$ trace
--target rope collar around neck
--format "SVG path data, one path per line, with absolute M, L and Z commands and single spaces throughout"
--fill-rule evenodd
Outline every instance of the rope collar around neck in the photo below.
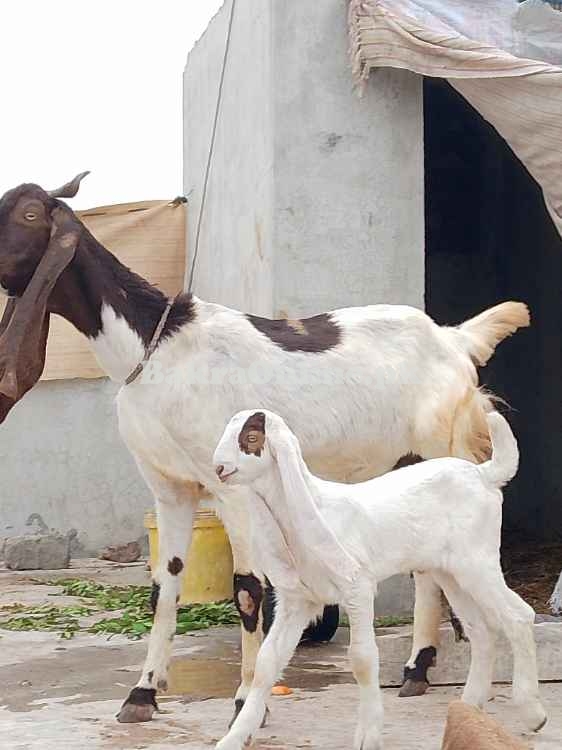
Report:
M 166 307 L 156 327 L 149 345 L 145 350 L 145 354 L 143 358 L 125 380 L 125 385 L 129 385 L 137 379 L 143 371 L 146 365 L 159 344 L 161 336 L 169 316 L 170 312 L 175 300 L 168 300 Z

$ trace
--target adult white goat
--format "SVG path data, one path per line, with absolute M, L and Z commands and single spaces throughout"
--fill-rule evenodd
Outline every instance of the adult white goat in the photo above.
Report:
M 490 399 L 478 389 L 476 366 L 485 364 L 500 341 L 530 321 L 526 306 L 512 301 L 498 305 L 455 328 L 439 327 L 419 309 L 384 305 L 341 310 L 304 320 L 265 320 L 184 295 L 170 303 L 161 292 L 121 265 L 89 232 L 59 198 L 75 195 L 82 175 L 51 194 L 36 185 L 21 185 L 0 199 L 0 287 L 12 297 L 0 329 L 0 421 L 42 374 L 50 312 L 62 315 L 87 337 L 103 369 L 114 380 L 123 384 L 150 352 L 151 358 L 142 375 L 121 389 L 117 399 L 120 431 L 156 499 L 160 541 L 160 565 L 153 573 L 155 618 L 143 673 L 121 710 L 120 721 L 149 720 L 156 706 L 156 688 L 165 686 L 175 627 L 176 603 L 202 484 L 222 501 L 223 489 L 212 468 L 212 452 L 231 414 L 256 402 L 284 415 L 300 439 L 309 464 L 324 477 L 355 482 L 389 471 L 407 453 L 427 458 L 452 454 L 480 462 L 489 449 L 485 418 Z M 242 495 L 238 504 L 222 505 L 222 515 L 232 544 L 235 566 L 235 598 L 243 623 L 242 683 L 235 698 L 239 710 L 252 681 L 254 663 L 264 624 L 260 607 L 265 600 L 262 572 L 255 566 L 248 540 L 249 522 Z M 432 579 L 416 574 L 415 636 L 404 689 L 406 693 L 423 693 L 438 641 L 441 593 Z
M 421 569 L 443 589 L 466 628 L 471 642 L 471 666 L 462 699 L 482 708 L 488 700 L 494 662 L 494 639 L 503 630 L 514 652 L 513 696 L 534 731 L 540 729 L 547 719 L 539 697 L 533 625 L 535 611 L 505 584 L 500 563 L 500 545 L 503 497 L 500 489 L 516 474 L 518 463 L 517 443 L 506 420 L 495 411 L 487 416 L 493 447 L 492 459 L 479 465 L 457 458 L 437 458 L 358 484 L 331 483 L 315 477 L 306 467 L 298 441 L 281 417 L 268 411 L 241 411 L 230 420 L 213 456 L 217 473 L 225 485 L 250 489 L 251 538 L 260 566 L 273 583 L 276 593 L 276 619 L 258 654 L 254 679 L 246 702 L 226 737 L 216 746 L 222 750 L 239 750 L 259 726 L 264 714 L 266 697 L 296 648 L 303 626 L 329 602 L 341 602 L 349 615 L 352 670 L 360 687 L 360 711 L 354 746 L 358 750 L 379 750 L 382 746 L 382 703 L 378 679 L 378 655 L 373 626 L 373 606 L 378 584 L 391 575 Z M 237 503 L 236 494 L 228 502 Z

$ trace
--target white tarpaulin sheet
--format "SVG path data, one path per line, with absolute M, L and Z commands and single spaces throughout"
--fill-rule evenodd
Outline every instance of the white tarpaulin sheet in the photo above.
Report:
M 381 66 L 407 69 L 423 75 L 445 78 L 492 124 L 542 187 L 548 208 L 562 236 L 562 14 L 540 0 L 528 0 L 520 5 L 514 0 L 350 0 L 350 33 L 354 75 L 361 84 L 367 79 L 372 68 Z

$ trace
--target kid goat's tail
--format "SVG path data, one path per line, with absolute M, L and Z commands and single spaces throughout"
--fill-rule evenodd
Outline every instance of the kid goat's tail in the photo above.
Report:
M 486 417 L 492 445 L 492 455 L 491 459 L 479 465 L 480 470 L 490 484 L 500 488 L 509 482 L 517 472 L 519 460 L 519 452 L 517 443 L 510 426 L 506 419 L 496 411 L 487 413 Z

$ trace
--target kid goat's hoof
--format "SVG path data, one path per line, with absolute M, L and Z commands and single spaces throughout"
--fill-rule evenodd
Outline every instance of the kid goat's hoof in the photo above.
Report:
M 429 683 L 426 681 L 416 681 L 411 679 L 407 679 L 403 684 L 399 692 L 399 697 L 415 697 L 419 696 L 424 695 L 429 687 Z
M 131 692 L 117 715 L 117 720 L 121 723 L 140 723 L 150 721 L 155 710 L 159 710 L 156 700 L 156 691 L 153 689 L 140 688 L 136 687 Z
M 235 699 L 235 708 L 233 717 L 230 722 L 228 726 L 229 731 L 231 729 L 238 716 L 244 705 L 244 699 Z M 270 712 L 268 707 L 266 707 L 262 722 L 259 728 L 266 728 L 269 718 Z

